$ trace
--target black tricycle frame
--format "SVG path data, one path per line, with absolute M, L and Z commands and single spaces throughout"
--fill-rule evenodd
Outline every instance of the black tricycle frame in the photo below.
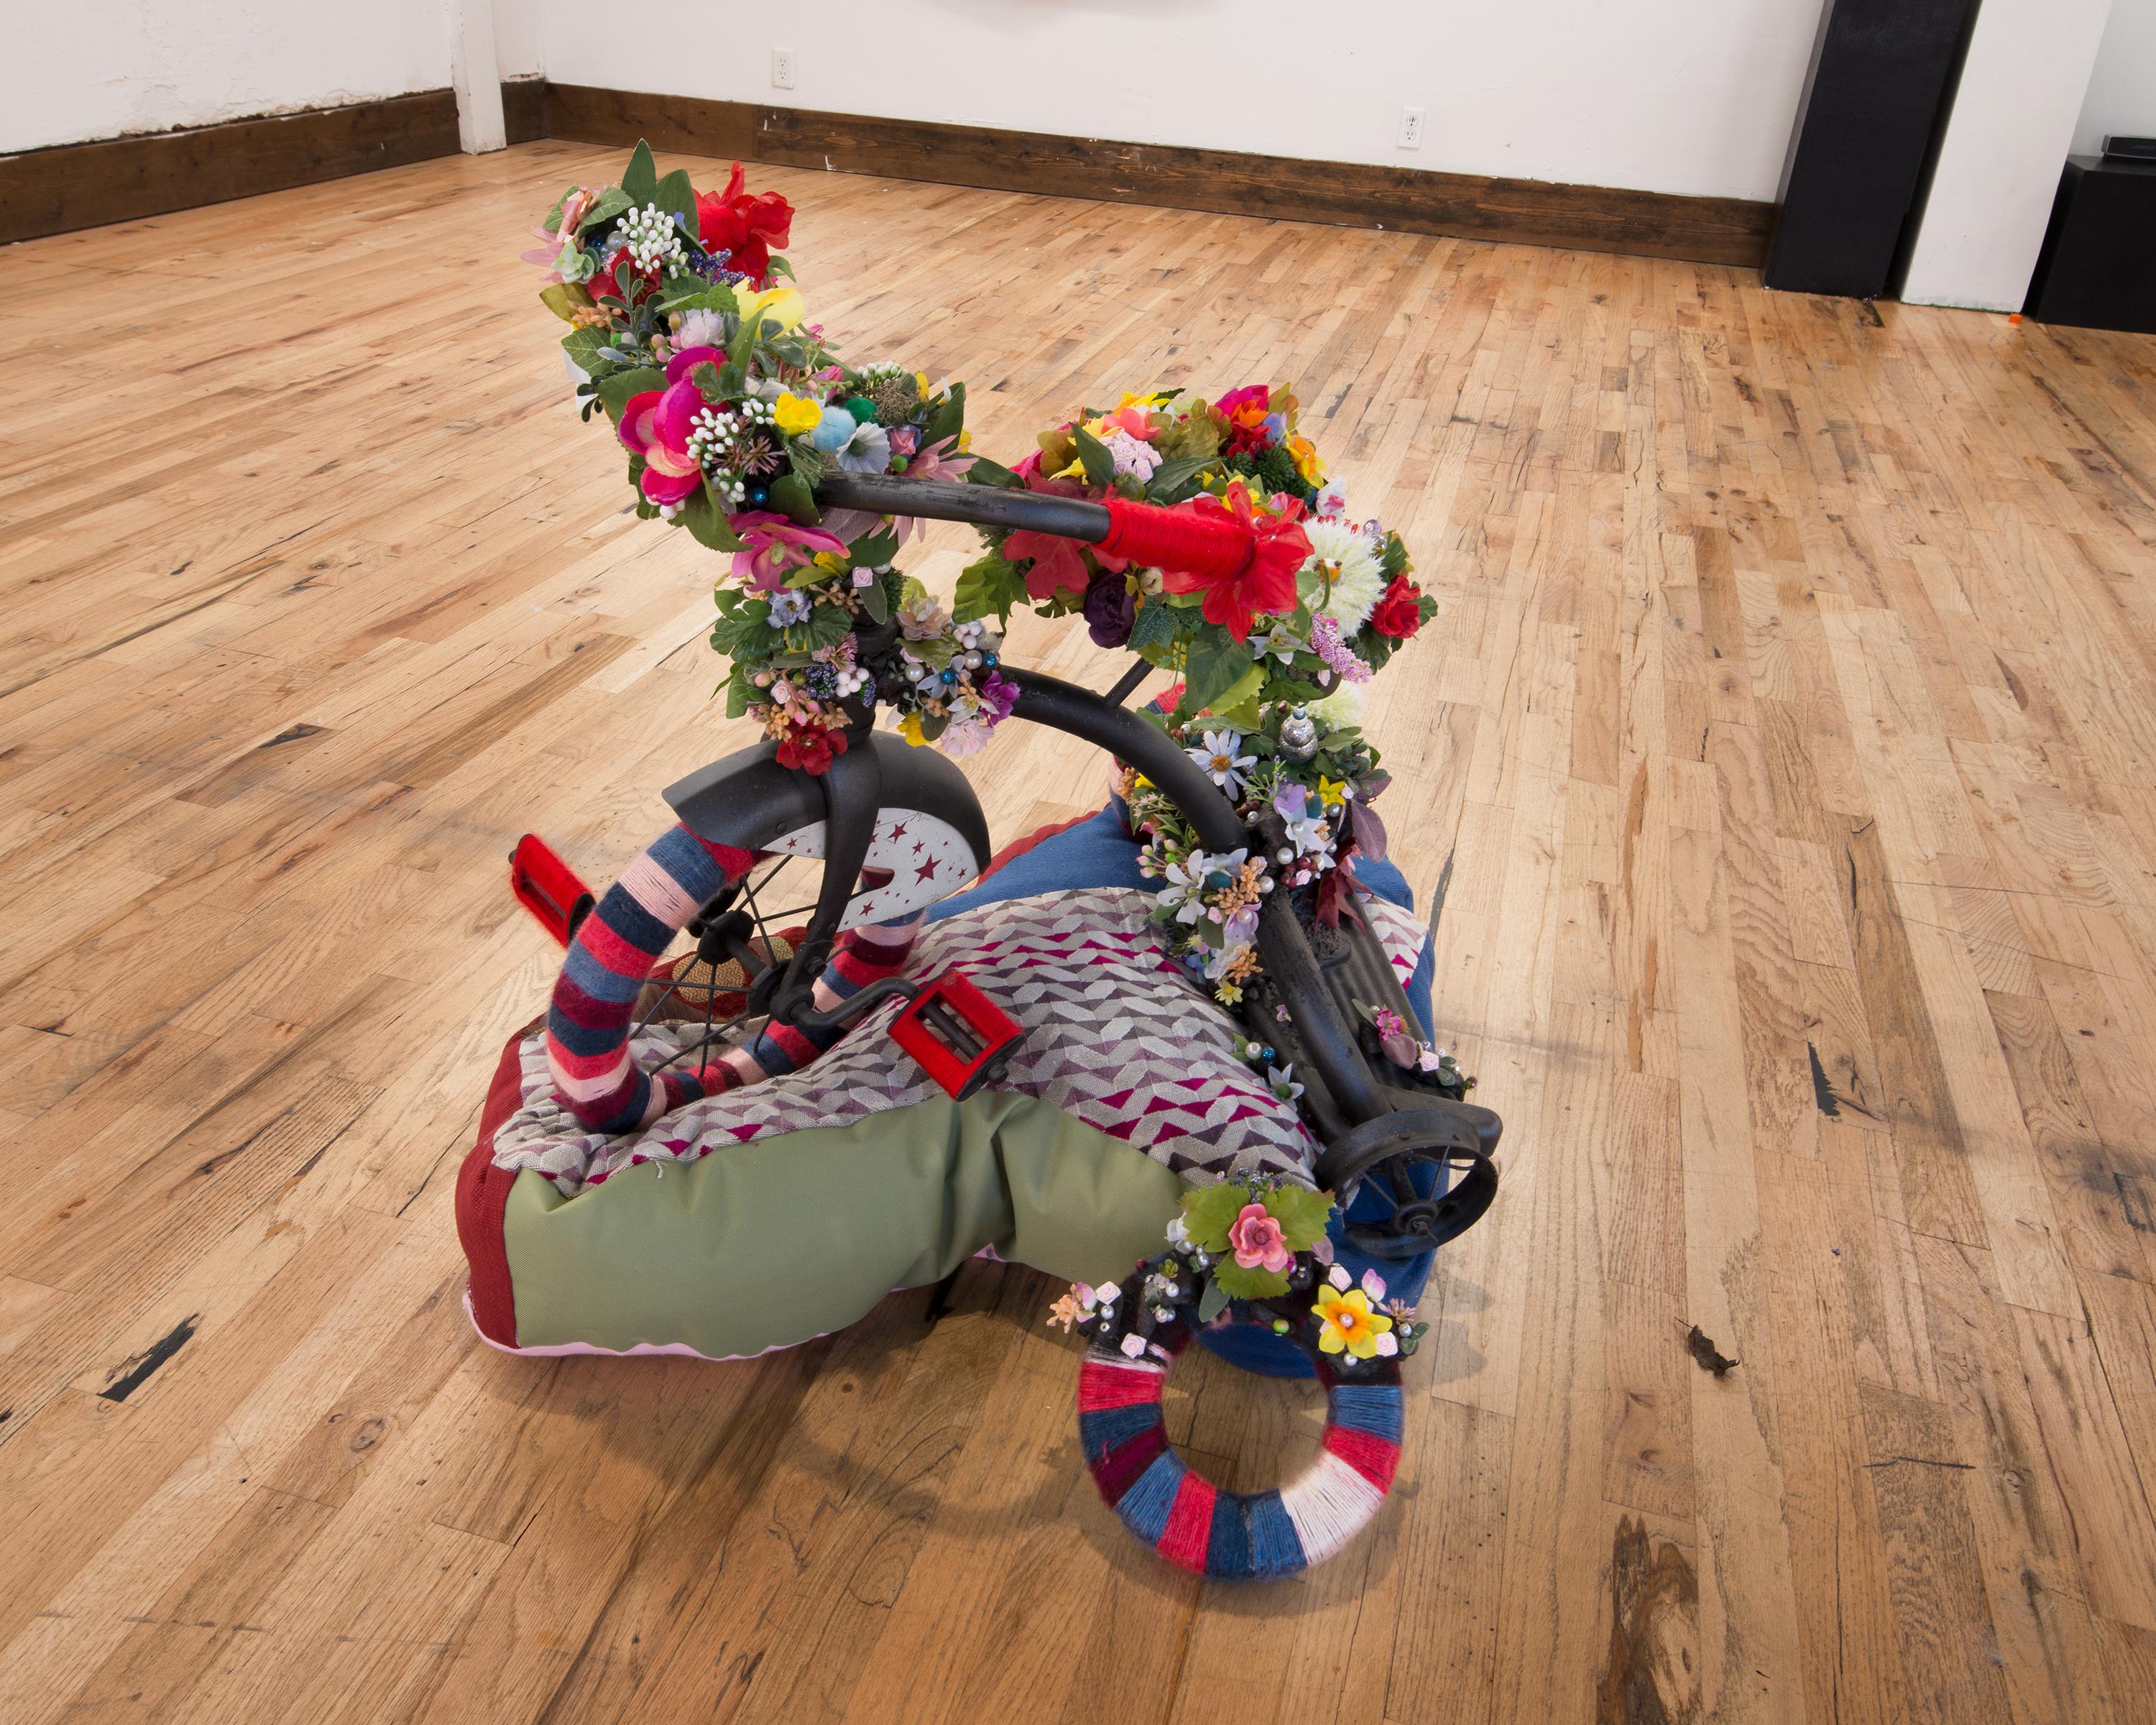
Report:
M 1294 1060 L 1305 1082 L 1304 1117 L 1323 1147 L 1314 1174 L 1346 1209 L 1373 1173 L 1383 1172 L 1392 1214 L 1378 1223 L 1348 1224 L 1349 1240 L 1374 1256 L 1404 1260 L 1442 1244 L 1478 1220 L 1495 1195 L 1500 1119 L 1492 1111 L 1442 1094 L 1377 1053 L 1374 1033 L 1358 1030 L 1355 1002 L 1388 1006 L 1414 1023 L 1413 1009 L 1373 934 L 1306 927 L 1287 891 L 1262 898 L 1255 939 L 1264 974 L 1242 1011 L 1246 1031 Z M 805 933 L 784 965 L 762 967 L 752 988 L 750 1006 L 783 1024 L 831 1019 L 814 1011 L 813 994 L 865 862 L 887 788 L 950 823 L 986 858 L 986 823 L 968 781 L 947 757 L 872 730 L 876 702 L 871 688 L 850 713 L 846 747 L 820 775 L 779 765 L 770 742 L 714 762 L 667 788 L 665 796 L 685 825 L 704 839 L 756 850 L 803 824 L 825 823 L 823 882 Z M 1228 798 L 1165 732 L 1121 705 L 1152 667 L 1142 660 L 1107 695 L 1004 663 L 998 670 L 1019 691 L 1013 716 L 1094 742 L 1142 773 L 1180 811 L 1208 851 L 1260 847 Z M 979 485 L 834 474 L 816 488 L 820 506 L 1036 531 L 1096 544 L 1108 533 L 1109 511 L 1091 501 Z M 860 631 L 867 656 L 889 649 L 896 623 Z M 1443 1163 L 1454 1177 L 1442 1183 L 1413 1177 L 1414 1162 Z

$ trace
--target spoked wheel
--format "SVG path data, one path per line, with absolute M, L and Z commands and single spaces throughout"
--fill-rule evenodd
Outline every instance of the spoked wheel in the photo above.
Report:
M 1502 1126 L 1492 1111 L 1438 1096 L 1395 1090 L 1396 1111 L 1348 1131 L 1330 1145 L 1317 1168 L 1319 1183 L 1336 1194 L 1348 1244 L 1373 1257 L 1394 1261 L 1415 1258 L 1460 1235 L 1486 1214 L 1496 1195 L 1499 1172 L 1494 1153 Z M 1372 1188 L 1389 1204 L 1390 1214 L 1372 1220 L 1355 1220 L 1357 1200 Z

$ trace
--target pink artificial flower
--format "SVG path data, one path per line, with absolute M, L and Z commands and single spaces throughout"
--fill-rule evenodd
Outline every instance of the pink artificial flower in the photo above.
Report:
M 788 576 L 796 568 L 810 562 L 820 552 L 845 551 L 845 542 L 826 531 L 795 523 L 785 516 L 772 511 L 751 511 L 731 516 L 731 526 L 745 547 L 733 555 L 732 573 L 761 592 L 773 592 L 782 588 Z
M 1120 408 L 1103 417 L 1101 434 L 1104 441 L 1109 434 L 1119 429 L 1140 440 L 1151 441 L 1156 432 L 1150 418 L 1150 409 L 1141 404 L 1133 403 Z
M 1229 1240 L 1238 1266 L 1245 1269 L 1262 1268 L 1273 1272 L 1285 1271 L 1292 1261 L 1292 1255 L 1286 1245 L 1281 1224 L 1259 1203 L 1245 1205 L 1229 1230 Z
M 647 391 L 630 398 L 624 407 L 617 433 L 624 445 L 645 459 L 646 465 L 640 479 L 640 489 L 648 501 L 660 506 L 680 504 L 704 483 L 701 465 L 687 450 L 694 416 L 706 406 L 701 393 L 684 378 L 662 391 Z
M 670 386 L 682 382 L 697 365 L 707 362 L 719 367 L 726 363 L 726 356 L 721 349 L 714 346 L 691 346 L 680 349 L 669 358 L 665 368 L 666 381 Z
M 574 240 L 579 223 L 595 200 L 595 193 L 576 188 L 563 199 L 557 230 L 536 225 L 529 231 L 547 244 L 521 254 L 521 260 L 547 269 L 550 283 L 565 280 L 555 267 L 563 246 Z

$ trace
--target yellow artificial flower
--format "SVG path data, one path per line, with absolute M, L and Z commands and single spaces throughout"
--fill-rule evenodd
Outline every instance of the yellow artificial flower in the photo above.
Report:
M 1306 439 L 1297 434 L 1288 437 L 1286 447 L 1297 470 L 1306 484 L 1315 486 L 1322 485 L 1326 472 L 1314 446 Z
M 913 374 L 920 393 L 924 398 L 931 394 L 931 386 L 924 371 L 917 371 Z
M 849 566 L 849 555 L 844 553 L 825 552 L 816 554 L 813 560 L 814 565 L 833 575 L 844 572 Z
M 821 403 L 784 392 L 778 396 L 774 404 L 774 424 L 783 436 L 790 437 L 812 432 L 820 422 L 824 410 Z
M 968 429 L 962 429 L 957 434 L 956 447 L 958 451 L 963 453 L 970 449 L 973 439 L 971 430 Z
M 804 300 L 798 290 L 791 285 L 776 285 L 760 290 L 744 293 L 737 290 L 737 305 L 744 323 L 760 312 L 764 322 L 775 322 L 782 331 L 793 330 L 807 316 Z
M 1334 1355 L 1344 1351 L 1363 1360 L 1374 1357 L 1378 1353 L 1377 1337 L 1394 1328 L 1391 1317 L 1371 1310 L 1368 1296 L 1361 1288 L 1354 1288 L 1343 1294 L 1328 1284 L 1320 1287 L 1318 1304 L 1312 1309 L 1321 1322 L 1320 1352 Z
M 1320 800 L 1326 806 L 1343 805 L 1345 799 L 1346 782 L 1336 781 L 1321 774 L 1318 788 Z
M 910 745 L 916 747 L 924 746 L 927 740 L 923 735 L 921 717 L 919 712 L 909 712 L 903 716 L 897 727 L 900 733 Z

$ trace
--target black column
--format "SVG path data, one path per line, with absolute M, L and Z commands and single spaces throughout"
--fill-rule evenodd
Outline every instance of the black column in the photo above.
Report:
M 1873 299 L 1888 290 L 1905 226 L 1928 177 L 1936 134 L 1943 126 L 1979 0 L 1827 0 L 1783 178 L 1776 228 L 1765 271 L 1766 285 L 1777 289 Z

